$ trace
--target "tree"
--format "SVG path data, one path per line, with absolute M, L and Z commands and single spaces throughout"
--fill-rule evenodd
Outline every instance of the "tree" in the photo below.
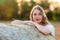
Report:
M 14 14 L 16 14 L 18 10 L 18 9 L 17 5 L 16 0 L 3 0 L 4 1 L 0 6 L 1 10 L 0 8 L 1 12 L 0 13 L 2 16 L 0 16 L 0 19 L 5 20 L 11 20 L 14 16 Z M 0 0 L 0 1 L 1 1 L 1 0 Z
M 25 2 L 21 4 L 22 10 L 21 15 L 18 16 L 20 16 L 19 19 L 24 20 L 29 20 L 29 18 L 30 12 L 33 6 L 37 4 L 32 0 L 29 2 L 30 3 L 31 3 L 31 6 L 28 5 L 28 3 L 28 2 Z

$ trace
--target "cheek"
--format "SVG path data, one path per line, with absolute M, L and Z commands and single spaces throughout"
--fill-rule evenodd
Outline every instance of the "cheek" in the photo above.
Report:
M 41 15 L 39 19 L 42 20 L 43 18 Z
M 33 16 L 32 19 L 35 20 L 37 18 Z
M 36 16 L 33 16 L 32 19 L 34 22 L 36 20 Z
M 42 19 L 42 16 L 39 17 Z

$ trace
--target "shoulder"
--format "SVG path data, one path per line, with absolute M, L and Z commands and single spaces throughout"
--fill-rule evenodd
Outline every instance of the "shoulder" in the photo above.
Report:
M 55 30 L 54 26 L 50 23 L 45 26 L 45 27 L 49 29 L 50 31 L 54 31 Z
M 54 35 L 55 37 L 55 30 L 54 26 L 50 23 L 46 25 L 46 28 L 49 29 L 53 37 Z
M 53 28 L 55 27 L 50 23 L 49 22 L 46 26 L 46 27 Z

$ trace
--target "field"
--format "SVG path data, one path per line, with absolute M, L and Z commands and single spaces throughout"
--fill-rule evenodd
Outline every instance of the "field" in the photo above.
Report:
M 54 25 L 56 33 L 56 39 L 59 40 L 60 40 L 60 22 L 52 22 L 52 21 L 50 22 Z M 10 24 L 9 23 L 11 22 L 9 21 L 0 21 L 0 23 Z
M 54 26 L 55 27 L 56 35 L 56 39 L 59 40 L 60 40 L 60 22 L 51 22 Z

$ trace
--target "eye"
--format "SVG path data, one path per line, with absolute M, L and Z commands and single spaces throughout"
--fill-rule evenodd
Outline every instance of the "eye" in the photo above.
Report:
M 40 15 L 41 15 L 41 13 L 37 14 Z
M 35 16 L 38 14 L 34 13 Z

